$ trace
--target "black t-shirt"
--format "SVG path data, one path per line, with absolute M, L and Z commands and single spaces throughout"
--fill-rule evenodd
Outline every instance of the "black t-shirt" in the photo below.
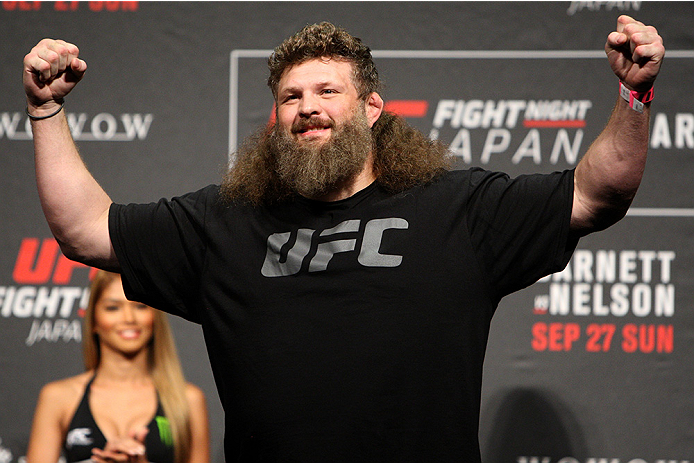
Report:
M 396 461 L 479 462 L 478 428 L 482 367 L 490 320 L 501 297 L 565 267 L 576 244 L 569 233 L 574 171 L 510 178 L 504 174 L 471 169 L 449 172 L 429 184 L 395 195 L 388 194 L 375 183 L 346 200 L 326 203 L 299 198 L 276 208 L 224 204 L 219 200 L 219 186 L 210 186 L 192 194 L 147 205 L 111 206 L 110 235 L 123 272 L 126 293 L 130 297 L 201 324 L 226 418 L 225 450 L 227 461 L 292 461 L 313 462 Z

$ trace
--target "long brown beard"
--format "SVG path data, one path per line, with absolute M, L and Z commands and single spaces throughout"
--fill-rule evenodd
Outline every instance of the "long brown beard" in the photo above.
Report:
M 364 112 L 361 108 L 354 112 L 354 116 L 339 126 L 332 124 L 332 133 L 329 139 L 323 143 L 305 142 L 298 142 L 287 131 L 276 126 L 270 137 L 270 147 L 276 161 L 276 172 L 279 178 L 289 189 L 307 198 L 318 198 L 352 181 L 364 168 L 366 161 L 372 150 L 372 141 L 370 129 Z M 304 125 L 311 124 L 312 120 L 306 120 Z
M 418 185 L 426 184 L 451 167 L 452 158 L 444 145 L 425 136 L 394 114 L 384 112 L 369 132 L 371 139 L 368 146 L 373 143 L 374 161 L 374 173 L 380 186 L 387 191 L 395 194 Z M 245 139 L 237 154 L 236 162 L 223 176 L 220 189 L 221 199 L 227 203 L 238 202 L 259 206 L 276 204 L 295 197 L 298 193 L 290 184 L 279 177 L 276 155 L 278 149 L 274 140 L 275 127 L 265 127 Z M 287 162 L 293 162 L 294 158 L 286 154 Z M 355 151 L 362 154 L 368 153 L 369 149 Z M 295 170 L 302 170 L 296 165 Z M 289 175 L 290 179 L 298 177 Z

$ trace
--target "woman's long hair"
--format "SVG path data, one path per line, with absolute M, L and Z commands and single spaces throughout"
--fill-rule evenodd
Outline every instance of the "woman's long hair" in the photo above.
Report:
M 181 463 L 187 461 L 190 453 L 191 436 L 189 422 L 189 408 L 185 392 L 186 384 L 166 314 L 155 309 L 154 313 L 153 332 L 149 345 L 148 366 L 160 401 L 165 414 L 169 422 L 173 438 L 175 461 Z M 84 317 L 84 332 L 89 335 L 83 336 L 83 349 L 85 370 L 95 370 L 99 367 L 101 359 L 100 346 L 98 336 L 94 331 L 94 317 L 95 307 L 107 286 L 116 280 L 120 283 L 120 274 L 99 270 L 91 283 L 89 300 Z

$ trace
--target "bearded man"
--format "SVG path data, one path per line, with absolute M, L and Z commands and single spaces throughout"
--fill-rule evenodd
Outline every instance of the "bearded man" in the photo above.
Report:
M 83 166 L 68 130 L 61 103 L 87 69 L 75 46 L 61 41 L 42 40 L 25 58 L 24 82 L 33 129 L 39 191 L 47 220 L 66 257 L 122 273 L 127 296 L 201 324 L 226 417 L 225 453 L 228 461 L 377 462 L 398 461 L 479 462 L 478 426 L 483 361 L 491 318 L 502 297 L 566 266 L 579 237 L 611 225 L 625 214 L 640 182 L 647 152 L 649 103 L 664 51 L 661 39 L 653 28 L 623 15 L 606 42 L 607 57 L 623 88 L 606 127 L 574 170 L 515 178 L 475 168 L 450 172 L 447 151 L 391 114 L 384 113 L 377 74 L 368 46 L 330 23 L 308 26 L 276 48 L 269 61 L 269 85 L 276 101 L 276 123 L 246 143 L 222 185 L 147 205 L 114 205 Z
M 327 23 L 307 27 L 277 48 L 269 60 L 270 76 L 267 81 L 277 104 L 278 123 L 248 139 L 237 156 L 237 161 L 222 183 L 222 194 L 228 199 L 239 199 L 257 204 L 273 202 L 298 194 L 310 198 L 329 200 L 342 185 L 351 183 L 361 172 L 367 175 L 364 187 L 377 178 L 381 186 L 394 193 L 427 182 L 450 166 L 451 158 L 445 147 L 427 138 L 396 116 L 381 112 L 383 102 L 377 92 L 380 86 L 378 74 L 369 49 L 345 31 Z M 300 73 L 314 79 L 317 74 L 334 72 L 344 87 L 354 86 L 352 107 L 335 113 L 331 107 L 345 95 L 331 89 L 318 89 L 324 92 L 315 107 L 297 107 L 293 80 L 289 82 L 284 72 L 303 64 Z M 316 130 L 310 133 L 307 128 L 323 128 L 323 136 Z M 300 103 L 306 104 L 306 96 Z

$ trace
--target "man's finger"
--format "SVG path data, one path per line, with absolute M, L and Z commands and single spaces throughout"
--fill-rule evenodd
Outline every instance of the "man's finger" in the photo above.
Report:
M 632 60 L 636 63 L 642 63 L 651 62 L 658 63 L 662 58 L 662 47 L 657 44 L 650 44 L 646 45 L 640 45 L 635 48 L 632 55 Z
M 76 76 L 79 81 L 86 71 L 87 67 L 86 62 L 76 57 L 71 60 L 70 67 L 72 71 Z
M 634 19 L 627 15 L 621 15 L 619 18 L 618 16 L 616 32 L 622 33 L 626 25 L 634 21 Z
M 627 41 L 627 36 L 620 32 L 614 31 L 609 34 L 607 40 L 609 47 L 615 49 L 620 47 L 624 45 Z
M 30 54 L 25 57 L 25 67 L 27 71 L 35 74 L 41 76 L 44 72 L 48 72 L 50 68 L 50 64 L 44 60 L 40 58 L 35 54 Z
M 79 48 L 75 45 L 67 42 L 63 40 L 56 40 L 56 44 L 60 45 L 66 52 L 65 67 L 69 66 L 75 58 L 78 58 L 79 54 Z
M 36 68 L 40 70 L 40 76 L 41 80 L 48 80 L 58 74 L 59 70 L 59 56 L 57 52 L 48 48 L 40 48 L 37 52 L 37 57 L 45 62 L 47 65 L 41 64 Z
M 50 80 L 66 70 L 68 66 L 72 64 L 74 60 L 79 55 L 79 49 L 73 45 L 63 41 L 44 39 L 33 50 L 38 60 L 32 60 L 31 62 L 39 77 L 39 80 L 44 81 Z M 78 72 L 81 70 L 82 64 L 77 66 Z

